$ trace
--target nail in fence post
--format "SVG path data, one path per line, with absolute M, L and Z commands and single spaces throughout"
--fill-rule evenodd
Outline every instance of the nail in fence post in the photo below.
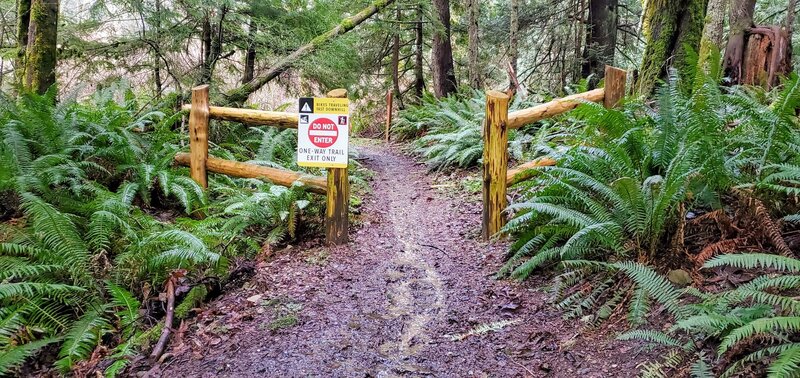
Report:
M 204 188 L 207 188 L 207 178 L 206 163 L 208 159 L 208 136 L 209 114 L 209 85 L 202 85 L 192 88 L 192 105 L 189 117 L 190 151 L 190 167 L 191 177 L 200 185 Z
M 486 96 L 486 116 L 483 131 L 484 142 L 483 165 L 483 204 L 482 237 L 486 240 L 501 230 L 505 223 L 505 217 L 503 212 L 507 205 L 506 192 L 506 178 L 508 166 L 508 127 L 508 111 L 510 98 L 507 94 L 497 91 L 487 91 Z
M 326 244 L 331 245 L 339 245 L 348 243 L 349 233 L 349 220 L 348 216 L 349 202 L 349 185 L 347 168 L 327 168 L 327 193 L 325 225 Z M 347 98 L 347 91 L 344 89 L 336 89 L 329 92 L 326 96 L 334 98 Z

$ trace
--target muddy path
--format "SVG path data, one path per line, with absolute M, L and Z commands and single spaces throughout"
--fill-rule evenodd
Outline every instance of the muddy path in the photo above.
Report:
M 149 376 L 238 377 L 419 377 L 484 377 L 585 377 L 634 376 L 643 357 L 635 346 L 614 341 L 614 325 L 598 330 L 582 330 L 580 322 L 566 321 L 547 303 L 548 293 L 535 282 L 518 283 L 494 280 L 493 275 L 500 264 L 505 246 L 485 244 L 478 239 L 480 204 L 435 189 L 425 167 L 397 152 L 380 146 L 360 148 L 365 165 L 374 171 L 373 191 L 363 205 L 363 224 L 351 234 L 352 241 L 347 247 L 302 249 L 297 247 L 281 252 L 269 262 L 259 264 L 255 277 L 241 288 L 226 294 L 202 309 L 197 317 L 177 331 L 168 360 L 144 374 Z

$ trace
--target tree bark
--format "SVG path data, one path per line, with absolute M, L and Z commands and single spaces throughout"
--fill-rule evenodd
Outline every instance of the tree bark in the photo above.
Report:
M 228 11 L 227 7 L 223 6 L 219 11 L 219 15 L 214 25 L 211 24 L 211 15 L 207 14 L 203 22 L 203 35 L 204 57 L 202 66 L 202 70 L 200 78 L 200 84 L 209 84 L 213 76 L 213 72 L 217 62 L 220 57 L 222 48 L 223 23 Z
M 698 69 L 705 74 L 709 74 L 716 71 L 719 67 L 710 67 L 711 62 L 710 59 L 713 53 L 720 53 L 723 41 L 723 29 L 726 10 L 729 0 L 709 0 L 706 15 L 705 23 L 701 40 L 698 58 Z
M 432 45 L 432 57 L 433 79 L 434 95 L 438 98 L 446 97 L 458 91 L 452 52 L 450 18 L 450 13 L 449 0 L 433 0 L 433 4 L 435 9 L 437 18 L 441 28 L 434 33 Z
M 723 71 L 725 76 L 729 79 L 731 84 L 740 84 L 743 76 L 743 61 L 745 49 L 745 37 L 746 31 L 753 27 L 753 17 L 756 0 L 732 0 L 730 12 L 730 30 L 723 60 Z
M 163 89 L 163 84 L 161 72 L 161 67 L 160 52 L 155 48 L 153 48 L 154 79 L 155 91 L 155 97 L 160 100 Z M 161 46 L 161 0 L 155 0 L 155 9 L 156 11 L 154 28 L 155 32 L 155 41 L 154 46 Z
M 23 69 L 24 73 L 23 90 L 41 94 L 45 93 L 56 81 L 57 41 L 57 30 L 59 7 L 59 0 L 33 0 L 30 5 L 30 19 L 26 44 Z
M 30 22 L 30 14 L 31 0 L 17 0 L 17 28 L 16 32 L 17 46 L 18 48 L 15 63 L 15 85 L 17 90 L 21 90 L 24 86 L 24 66 L 28 37 L 28 30 Z
M 617 36 L 618 16 L 618 0 L 590 0 L 588 16 L 589 29 L 586 35 L 585 47 L 583 53 L 584 62 L 582 68 L 582 76 L 587 77 L 593 74 L 593 79 L 589 82 L 590 89 L 594 89 L 605 74 L 605 65 L 613 65 L 614 59 Z
M 257 25 L 255 21 L 255 18 L 251 13 L 248 28 L 248 44 L 246 52 L 243 74 L 241 83 L 245 84 L 253 80 L 255 71 L 255 60 L 256 58 L 255 41 L 257 30 Z
M 415 78 L 414 89 L 416 101 L 421 101 L 425 85 L 424 78 L 424 57 L 423 30 L 424 16 L 423 7 L 420 3 L 417 7 L 417 21 L 415 27 L 415 61 L 414 74 Z
M 279 61 L 269 70 L 261 76 L 228 92 L 224 95 L 226 104 L 241 104 L 245 102 L 250 94 L 258 90 L 287 70 L 295 65 L 299 60 L 313 52 L 320 47 L 325 45 L 337 37 L 353 29 L 387 6 L 392 4 L 395 0 L 375 0 L 373 3 L 356 14 L 343 20 L 340 24 L 323 34 L 315 38 L 309 43 L 302 46 L 292 53 Z
M 646 44 L 637 84 L 638 94 L 648 96 L 655 90 L 657 79 L 666 77 L 669 67 L 674 67 L 681 77 L 691 77 L 694 72 L 693 66 L 688 59 L 687 48 L 696 50 L 699 48 L 705 15 L 707 0 L 649 0 L 643 14 L 643 32 Z
M 394 98 L 396 98 L 398 103 L 398 109 L 403 109 L 402 94 L 400 90 L 399 77 L 400 44 L 400 33 L 399 28 L 394 30 L 393 36 L 391 64 L 392 86 L 394 94 Z M 402 11 L 400 7 L 397 7 L 396 14 L 396 20 L 401 23 L 402 20 Z
M 479 61 L 479 26 L 480 4 L 479 0 L 467 0 L 468 24 L 468 70 L 470 86 L 475 89 L 479 89 L 481 86 L 481 79 Z
M 519 0 L 511 0 L 510 5 L 510 19 L 509 42 L 509 57 L 511 66 L 514 72 L 519 72 L 518 67 L 518 44 L 519 22 Z

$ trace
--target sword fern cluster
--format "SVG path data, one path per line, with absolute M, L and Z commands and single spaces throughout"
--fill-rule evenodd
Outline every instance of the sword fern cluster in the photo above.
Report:
M 176 152 L 184 149 L 185 135 L 172 130 L 182 115 L 158 111 L 142 112 L 131 90 L 114 88 L 96 93 L 87 103 L 65 100 L 54 106 L 54 91 L 44 96 L 25 95 L 16 102 L 0 99 L 0 220 L 17 219 L 9 224 L 0 223 L 0 337 L 0 376 L 12 373 L 16 367 L 48 345 L 55 345 L 58 351 L 57 368 L 66 373 L 79 361 L 88 358 L 99 345 L 111 349 L 106 375 L 114 376 L 156 331 L 140 312 L 140 302 L 151 288 L 160 288 L 171 272 L 178 270 L 188 271 L 187 283 L 198 282 L 209 276 L 222 277 L 226 274 L 228 257 L 259 251 L 263 242 L 274 243 L 295 235 L 299 213 L 309 205 L 308 196 L 300 187 L 287 189 L 260 182 L 211 176 L 209 192 L 214 201 L 189 177 L 187 168 L 177 168 L 171 163 Z M 273 159 L 272 164 L 287 164 L 285 152 L 269 149 L 262 142 L 280 142 L 281 135 L 265 135 L 254 132 L 245 133 L 242 143 L 219 143 L 246 148 L 214 148 L 211 153 L 224 156 L 240 155 L 253 159 Z M 196 220 L 185 217 L 195 212 L 207 213 L 206 219 Z
M 637 330 L 623 336 L 658 343 L 676 348 L 665 360 L 649 365 L 645 371 L 655 374 L 680 371 L 698 376 L 711 372 L 730 375 L 757 359 L 770 361 L 770 376 L 790 376 L 799 370 L 797 300 L 798 282 L 793 275 L 798 261 L 783 239 L 770 211 L 789 223 L 800 221 L 795 204 L 800 180 L 800 130 L 795 111 L 800 105 L 800 80 L 793 74 L 779 92 L 763 96 L 739 87 L 724 92 L 710 79 L 686 93 L 674 78 L 661 88 L 652 106 L 631 100 L 621 108 L 608 110 L 597 104 L 584 104 L 570 115 L 584 128 L 571 136 L 572 146 L 557 148 L 549 144 L 543 145 L 558 162 L 554 167 L 539 168 L 520 189 L 522 198 L 507 208 L 511 218 L 503 231 L 515 239 L 499 276 L 525 279 L 538 269 L 561 267 L 555 286 L 557 302 L 567 317 L 580 318 L 592 326 L 624 310 L 631 325 L 644 324 L 654 305 L 664 310 L 678 322 L 667 334 L 648 330 Z M 726 198 L 750 198 L 758 207 L 753 216 L 763 218 L 760 223 L 773 225 L 757 232 L 783 256 L 765 254 L 720 256 L 705 263 L 707 270 L 723 265 L 776 270 L 773 274 L 721 293 L 702 292 L 693 288 L 679 290 L 662 272 L 672 269 L 685 269 L 700 277 L 691 262 L 701 265 L 718 250 L 695 260 L 684 244 L 686 217 L 691 212 L 730 211 Z M 698 338 L 704 343 L 717 345 L 715 349 L 695 345 Z M 674 337 L 681 332 L 690 339 Z

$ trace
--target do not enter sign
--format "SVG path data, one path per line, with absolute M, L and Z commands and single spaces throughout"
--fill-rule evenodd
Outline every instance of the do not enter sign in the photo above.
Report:
M 309 167 L 334 168 L 346 168 L 348 164 L 348 152 L 350 117 L 348 100 L 344 98 L 301 98 L 299 101 L 297 162 L 299 166 Z
M 339 131 L 335 122 L 327 118 L 318 118 L 309 124 L 308 136 L 312 144 L 321 148 L 328 148 L 335 144 L 338 138 Z

